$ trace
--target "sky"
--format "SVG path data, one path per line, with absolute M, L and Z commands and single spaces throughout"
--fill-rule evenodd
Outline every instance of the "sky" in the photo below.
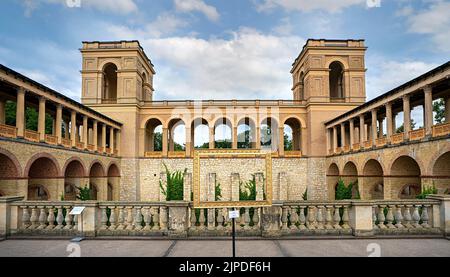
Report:
M 368 49 L 366 55 L 366 82 L 367 100 L 371 99 L 449 60 L 450 48 L 450 1 L 436 0 L 217 0 L 2 0 L 0 6 L 0 63 L 5 65 L 74 99 L 79 101 L 81 92 L 81 55 L 79 51 L 82 41 L 138 39 L 155 67 L 154 88 L 154 100 L 175 99 L 292 99 L 290 68 L 308 38 L 364 39 Z

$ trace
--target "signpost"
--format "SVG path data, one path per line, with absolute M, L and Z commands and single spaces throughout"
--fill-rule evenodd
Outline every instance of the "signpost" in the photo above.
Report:
M 229 211 L 229 218 L 233 219 L 232 220 L 232 250 L 233 258 L 235 258 L 236 257 L 235 252 L 235 218 L 239 218 L 240 214 L 238 209 L 237 212 L 234 207 L 232 211 Z
M 84 239 L 83 234 L 83 229 L 82 214 L 85 208 L 86 207 L 80 206 L 75 206 L 69 213 L 69 215 L 80 216 L 80 220 L 79 224 L 81 224 L 81 235 L 80 237 L 76 237 L 71 240 L 73 242 L 79 242 L 83 240 Z

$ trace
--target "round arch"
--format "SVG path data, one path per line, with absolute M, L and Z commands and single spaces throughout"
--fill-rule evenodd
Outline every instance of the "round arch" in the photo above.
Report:
M 338 163 L 333 162 L 329 165 L 328 164 L 326 177 L 327 183 L 328 196 L 329 200 L 335 200 L 335 188 L 337 184 L 340 177 L 339 174 L 339 168 L 337 164 Z
M 363 165 L 363 169 L 362 170 L 363 176 L 360 183 L 361 187 L 362 197 L 364 199 L 384 199 L 384 181 L 383 174 L 384 170 L 381 163 L 377 160 L 373 158 L 369 158 Z
M 172 117 L 167 121 L 168 137 L 168 143 L 169 151 L 184 151 L 187 139 L 186 138 L 186 127 L 185 122 L 182 118 L 176 117 Z M 178 128 L 182 128 L 182 133 L 178 135 L 181 136 L 181 140 L 183 140 L 179 143 L 175 141 L 176 137 L 175 133 Z
M 237 124 L 236 128 L 237 132 L 237 148 L 242 149 L 247 149 L 256 148 L 256 121 L 251 117 L 247 116 L 243 116 L 237 120 Z
M 302 127 L 301 122 L 297 117 L 293 116 L 291 117 L 285 118 L 283 124 L 284 140 L 284 150 L 292 150 L 297 151 L 301 149 L 301 137 Z M 289 130 L 285 127 L 288 126 L 290 130 L 290 132 L 287 131 Z
M 433 183 L 436 187 L 438 191 L 439 194 L 450 194 L 450 151 L 449 151 L 440 155 L 435 161 L 432 172 L 433 178 Z
M 85 167 L 84 163 L 80 158 L 76 157 L 72 157 L 66 161 L 63 167 L 62 173 L 63 173 L 65 177 L 67 174 L 68 168 L 69 170 L 69 172 L 80 171 L 81 169 L 81 172 L 77 172 L 77 174 L 75 175 L 71 173 L 70 174 L 69 176 L 72 177 L 83 177 L 87 175 L 86 167 Z M 76 168 L 75 169 L 75 165 L 79 165 L 81 167 Z
M 56 172 L 52 172 L 52 176 L 53 174 L 55 178 L 56 177 L 62 176 L 60 167 L 58 161 L 51 154 L 45 153 L 38 153 L 31 157 L 27 163 L 27 164 L 24 171 L 24 177 L 31 177 L 30 174 L 30 170 L 35 162 L 40 159 L 48 159 L 54 166 L 54 171 Z
M 162 151 L 163 139 L 163 134 L 162 136 L 164 126 L 162 121 L 155 117 L 154 117 L 147 119 L 145 126 L 144 131 L 145 129 L 145 136 L 144 145 L 145 151 Z M 156 135 L 160 132 L 156 132 L 156 129 L 161 126 L 161 135 Z
M 421 169 L 419 163 L 415 159 L 407 155 L 403 155 L 396 158 L 392 164 L 390 168 L 391 198 L 396 198 L 407 198 L 405 199 L 415 198 L 418 193 L 420 193 L 421 187 Z
M 335 62 L 340 64 L 344 70 L 348 70 L 349 68 L 348 62 L 343 59 L 339 57 L 332 57 L 332 58 L 328 60 L 325 64 L 325 67 L 328 68 L 329 68 L 332 63 L 336 63 Z
M 5 149 L 0 148 L 0 155 L 3 155 L 10 160 L 10 162 L 14 165 L 15 171 L 14 177 L 22 177 L 23 175 L 22 167 L 20 163 L 13 153 Z

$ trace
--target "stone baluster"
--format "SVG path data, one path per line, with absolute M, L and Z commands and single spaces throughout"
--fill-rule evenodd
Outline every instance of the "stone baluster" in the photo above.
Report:
M 287 223 L 288 225 L 288 217 L 287 208 L 288 207 L 284 206 L 282 208 L 282 218 L 281 216 L 282 228 L 280 229 L 285 230 L 289 229 L 288 228 Z
M 168 216 L 167 211 L 167 207 L 163 206 L 161 206 L 160 209 L 160 227 L 162 230 L 166 230 L 167 228 Z
M 304 213 L 305 211 L 305 206 L 300 206 L 299 223 L 298 229 L 302 230 L 306 229 L 306 218 Z
M 308 209 L 308 217 L 307 228 L 310 229 L 315 229 L 315 219 L 314 212 L 313 208 L 315 207 L 311 206 L 310 206 L 306 209 Z
M 372 208 L 372 219 L 373 229 L 379 229 L 376 223 L 377 221 L 377 215 L 376 210 L 377 206 L 375 204 Z
M 385 220 L 384 210 L 386 206 L 384 205 L 380 205 L 378 208 L 378 226 L 380 229 L 384 229 L 387 228 L 385 224 Z
M 245 208 L 245 211 L 244 216 L 245 222 L 244 229 L 250 229 L 250 221 L 249 208 L 247 208 L 249 207 Z
M 207 229 L 210 230 L 214 230 L 215 228 L 215 209 L 211 208 L 212 209 L 207 209 Z
M 393 211 L 393 205 L 388 205 L 388 211 L 386 217 L 387 224 L 386 225 L 387 227 L 393 229 L 391 228 L 395 228 L 396 227 L 392 224 L 394 220 Z
M 325 228 L 328 229 L 333 229 L 332 221 L 333 222 L 331 211 L 332 206 L 327 206 L 325 207 L 326 209 L 326 219 L 325 217 L 326 221 Z
M 204 212 L 206 210 L 202 208 L 201 210 L 200 208 L 199 223 L 199 228 L 200 230 L 204 230 L 205 228 L 205 222 L 206 220 Z
M 42 206 L 38 207 L 40 210 L 39 221 L 39 225 L 37 229 L 45 229 L 46 227 L 47 216 L 45 206 Z
M 342 220 L 343 222 L 342 228 L 345 229 L 349 229 L 351 228 L 349 224 L 349 207 L 348 205 L 344 205 L 343 210 Z
M 152 218 L 149 206 L 146 206 L 142 209 L 144 209 L 144 217 L 145 227 L 142 229 L 145 231 L 150 231 L 151 229 L 151 224 Z
M 230 209 L 226 209 L 226 216 L 225 216 L 227 224 L 227 229 L 230 230 L 232 229 L 232 218 L 229 217 L 229 211 L 231 211 L 234 209 L 232 208 L 228 208 Z
M 31 224 L 29 228 L 32 229 L 36 229 L 38 226 L 38 211 L 36 206 L 32 206 L 31 209 L 32 210 L 30 220 Z
M 403 218 L 404 216 L 404 220 L 403 225 L 407 228 L 413 228 L 412 224 L 410 223 L 412 222 L 411 209 L 412 205 L 405 205 L 404 213 Z
M 420 219 L 419 210 L 419 206 L 421 205 L 414 205 L 414 209 L 412 217 L 413 222 L 413 226 L 416 228 L 421 228 L 421 225 L 419 223 Z
M 190 208 L 191 210 L 190 225 L 190 229 L 195 230 L 196 228 L 197 219 L 196 216 L 196 212 L 195 214 L 196 209 L 192 208 Z
M 218 208 L 217 211 L 217 230 L 222 230 L 223 228 L 224 217 L 223 217 L 222 213 L 222 209 L 220 208 Z
M 110 224 L 108 228 L 108 230 L 115 230 L 117 226 L 116 207 L 114 206 L 110 206 L 108 207 L 110 210 L 110 216 L 109 220 Z
M 118 217 L 117 221 L 118 225 L 116 229 L 119 230 L 123 230 L 127 227 L 124 224 L 125 217 L 124 212 L 124 207 L 122 206 L 118 206 Z
M 106 230 L 108 228 L 107 223 L 108 219 L 107 217 L 106 206 L 102 206 L 100 207 L 101 211 L 101 223 L 100 230 Z
M 241 208 L 244 210 L 242 213 L 240 213 L 239 223 L 237 227 L 237 229 L 244 229 L 245 225 L 245 208 Z
M 253 223 L 253 229 L 258 229 L 259 227 L 259 223 L 260 219 L 259 221 L 260 208 L 254 208 L 254 211 L 252 219 Z
M 323 220 L 324 222 L 323 217 L 323 208 L 325 207 L 321 206 L 318 206 L 317 210 L 317 214 L 316 218 L 317 222 L 317 229 L 324 229 Z
M 55 228 L 55 224 L 54 223 L 55 221 L 54 208 L 51 206 L 47 208 L 48 210 L 48 215 L 47 219 L 48 225 L 47 224 L 46 229 L 51 230 Z
M 404 228 L 404 225 L 402 225 L 403 216 L 402 215 L 402 205 L 397 205 L 395 215 L 395 220 L 396 222 L 395 227 L 400 228 Z
M 133 207 L 131 206 L 127 206 L 126 208 L 127 214 L 126 221 L 127 227 L 126 225 L 126 230 L 133 230 L 133 211 L 132 213 Z
M 29 211 L 27 206 L 20 206 L 20 207 L 22 210 L 22 217 L 21 222 L 22 220 L 21 229 L 26 229 L 31 226 L 30 220 L 30 216 Z
M 72 229 L 73 225 L 72 227 L 73 215 L 70 215 L 70 210 L 71 212 L 72 207 L 68 206 L 64 206 L 64 207 L 66 210 L 66 215 L 64 220 L 66 225 L 65 225 L 63 229 L 68 230 Z
M 422 222 L 421 226 L 425 228 L 429 228 L 431 227 L 428 222 L 429 221 L 428 210 L 430 206 L 431 205 L 423 205 L 422 207 L 422 211 L 421 218 Z
M 142 219 L 141 208 L 140 206 L 136 206 L 135 209 L 135 214 L 133 222 L 133 226 L 134 230 L 140 231 L 143 227 L 142 226 Z
M 293 230 L 297 229 L 298 217 L 297 211 L 297 207 L 295 206 L 291 207 L 290 208 L 290 223 L 291 223 L 289 227 Z
M 59 229 L 63 229 L 64 225 L 63 224 L 64 220 L 63 211 L 63 207 L 61 206 L 55 207 L 59 210 L 57 210 L 57 214 L 56 218 L 57 226 L 54 228 Z M 67 212 L 68 214 L 68 211 Z
M 74 224 L 73 229 L 77 231 L 78 233 L 78 219 L 79 221 L 78 215 L 74 215 L 73 220 L 74 220 Z
M 152 219 L 153 225 L 152 229 L 157 230 L 161 229 L 160 228 L 160 222 L 159 207 L 153 207 L 152 210 L 153 210 L 153 214 Z
M 335 205 L 334 208 L 334 217 L 333 215 L 334 226 L 333 224 L 334 229 L 342 229 L 341 225 L 340 224 L 341 220 L 340 211 L 341 206 L 337 205 Z

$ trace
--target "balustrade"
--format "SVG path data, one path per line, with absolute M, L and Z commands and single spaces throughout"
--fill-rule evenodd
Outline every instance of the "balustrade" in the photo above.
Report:
M 30 141 L 37 142 L 39 142 L 39 133 L 35 131 L 29 130 L 25 130 L 24 134 L 24 138 Z
M 432 127 L 432 136 L 434 137 L 445 136 L 450 134 L 450 123 L 446 123 L 442 124 L 439 124 Z
M 58 137 L 57 137 L 53 135 L 46 134 L 45 137 L 45 141 L 46 143 L 56 145 L 58 142 Z
M 7 125 L 3 124 L 0 124 L 0 136 L 12 138 L 16 138 L 17 136 L 17 128 L 14 126 Z
M 420 128 L 420 129 L 410 131 L 409 134 L 409 139 L 412 141 L 416 140 L 420 140 L 424 138 L 425 136 L 425 130 L 424 128 Z

